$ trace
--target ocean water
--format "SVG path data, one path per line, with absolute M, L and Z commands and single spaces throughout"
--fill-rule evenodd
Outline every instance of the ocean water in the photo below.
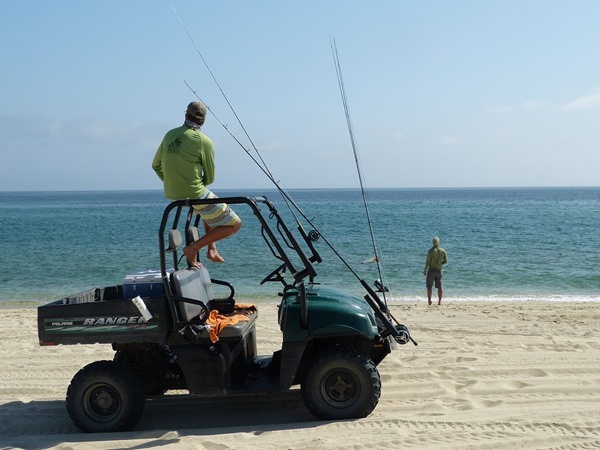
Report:
M 366 192 L 377 246 L 381 256 L 384 282 L 389 288 L 388 301 L 425 301 L 423 266 L 433 236 L 439 236 L 450 260 L 444 270 L 444 295 L 447 301 L 532 301 L 537 300 L 600 301 L 600 188 L 505 188 L 501 189 L 373 189 Z M 158 246 L 158 227 L 166 201 L 160 191 L 108 191 L 104 192 L 0 192 L 0 303 L 40 304 L 91 288 L 119 284 L 127 274 L 159 267 Z M 375 254 L 360 190 L 343 190 L 289 190 L 293 199 L 358 276 L 370 282 L 379 277 L 376 264 L 363 263 Z M 253 215 L 243 205 L 236 208 L 245 223 L 241 232 L 218 244 L 226 264 L 207 263 L 211 276 L 229 281 L 235 286 L 238 300 L 277 301 L 281 285 L 274 283 L 259 284 L 260 280 L 279 265 L 263 242 Z M 361 294 L 363 289 L 347 268 L 321 240 L 316 245 L 325 262 L 317 266 L 317 281 Z M 279 194 L 275 190 L 242 191 L 217 191 L 220 196 L 267 196 L 284 216 L 290 215 Z

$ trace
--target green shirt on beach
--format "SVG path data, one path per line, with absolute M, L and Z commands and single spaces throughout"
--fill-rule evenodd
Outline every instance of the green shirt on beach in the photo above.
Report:
M 214 181 L 215 175 L 214 147 L 211 139 L 199 130 L 183 125 L 168 132 L 163 139 L 152 162 L 152 168 L 164 183 L 164 197 L 174 200 L 202 197 L 207 187 Z
M 443 265 L 447 263 L 447 255 L 444 249 L 438 246 L 433 246 L 428 252 L 426 261 L 424 271 L 426 271 L 430 268 L 436 270 L 441 270 Z

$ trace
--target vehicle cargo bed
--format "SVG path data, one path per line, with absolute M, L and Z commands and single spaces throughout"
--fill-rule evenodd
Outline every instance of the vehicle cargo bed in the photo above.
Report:
M 102 288 L 96 288 L 38 307 L 38 330 L 41 345 L 110 343 L 152 342 L 164 344 L 172 327 L 167 299 L 163 296 L 142 298 L 153 316 L 150 320 L 146 321 L 140 312 L 130 299 L 123 298 L 121 285 Z

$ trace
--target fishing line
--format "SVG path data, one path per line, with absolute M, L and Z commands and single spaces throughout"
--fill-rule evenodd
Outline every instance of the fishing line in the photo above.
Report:
M 342 73 L 339 57 L 335 40 L 330 38 L 330 42 L 341 96 L 353 152 L 359 180 L 364 207 L 369 227 L 374 255 L 374 261 L 377 265 L 377 269 L 380 280 L 384 280 L 380 254 L 375 235 L 366 193 L 357 145 L 355 141 L 353 127 L 346 93 Z M 386 291 L 385 282 L 380 290 L 387 307 L 387 302 L 385 293 Z

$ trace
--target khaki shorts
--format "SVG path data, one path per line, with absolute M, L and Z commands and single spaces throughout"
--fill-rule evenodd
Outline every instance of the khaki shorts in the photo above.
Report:
M 241 222 L 240 218 L 237 215 L 226 203 L 216 203 L 214 204 L 198 205 L 194 205 L 194 209 L 208 225 L 210 228 L 214 228 L 222 226 L 233 226 Z M 208 199 L 219 198 L 213 193 L 207 189 L 206 192 L 199 198 L 204 199 Z

